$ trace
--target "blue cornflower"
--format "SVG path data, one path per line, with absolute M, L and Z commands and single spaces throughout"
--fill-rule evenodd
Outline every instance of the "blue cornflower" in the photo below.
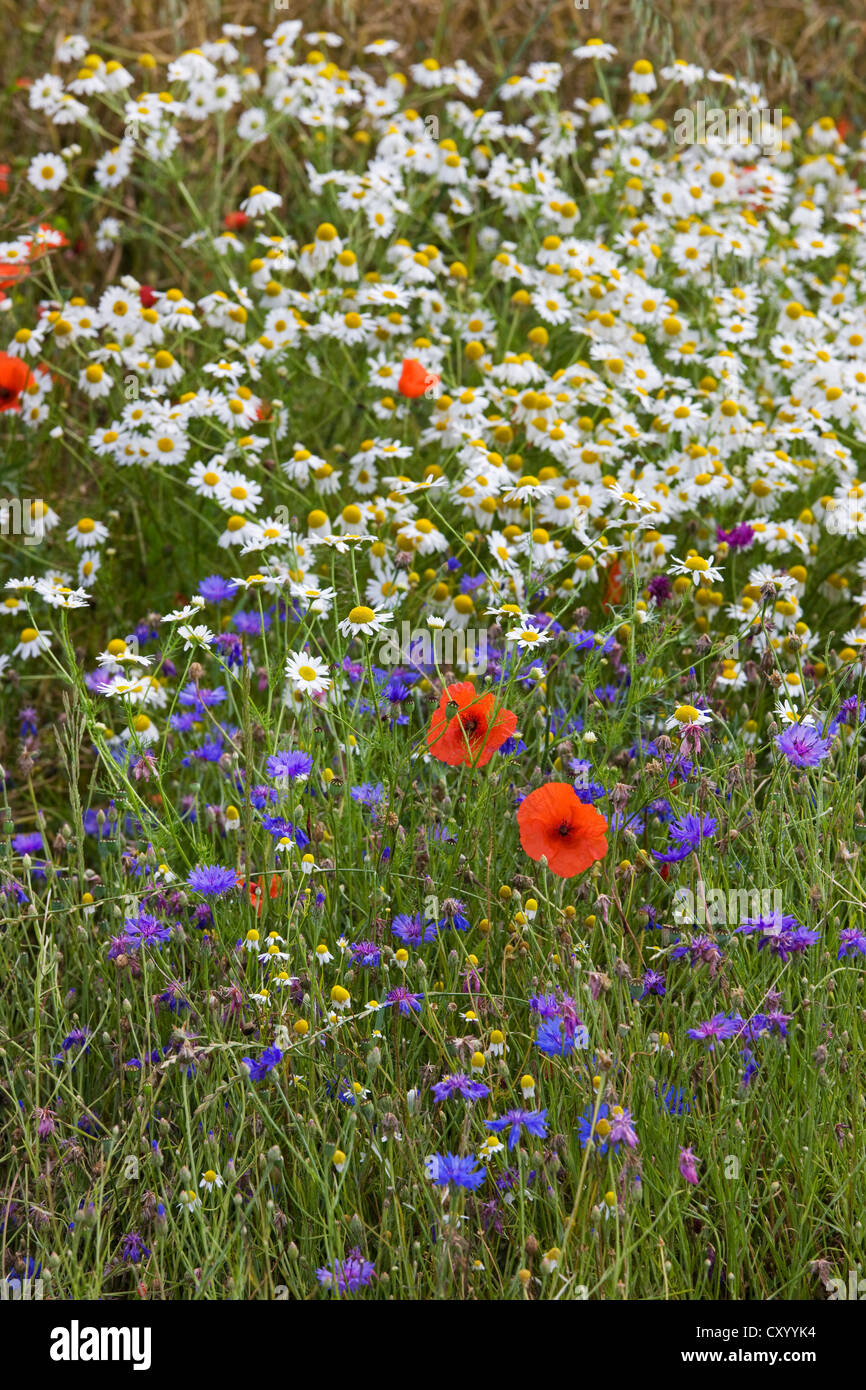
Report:
M 561 1020 L 556 1018 L 542 1022 L 539 1026 L 536 1035 L 536 1044 L 543 1053 L 549 1056 L 568 1056 L 574 1049 L 574 1039 L 567 1037 Z
M 672 820 L 669 825 L 670 838 L 679 843 L 687 843 L 691 849 L 699 849 L 703 839 L 708 839 L 713 837 L 717 829 L 718 823 L 716 819 L 708 815 L 699 816 L 689 813 L 683 816 L 678 820 Z
M 31 855 L 43 853 L 43 836 L 39 831 L 16 834 L 12 838 L 12 845 L 17 853 L 23 855 Z
M 450 1184 L 471 1191 L 477 1191 L 484 1182 L 486 1175 L 484 1168 L 475 1168 L 476 1159 L 472 1156 L 462 1157 L 452 1153 L 447 1153 L 442 1155 L 435 1155 L 427 1160 L 428 1175 L 435 1184 L 443 1187 Z
M 263 785 L 256 785 L 250 789 L 250 802 L 253 807 L 258 810 L 262 810 L 266 804 L 272 804 L 278 800 L 277 794 L 274 790 Z
M 669 1086 L 661 1092 L 656 1084 L 655 1094 L 663 1110 L 670 1116 L 678 1116 L 691 1113 L 691 1101 L 687 1100 L 685 1090 L 681 1087 Z M 692 1096 L 692 1101 L 696 1098 Z
M 404 986 L 396 986 L 385 995 L 384 1005 L 399 1008 L 400 1013 L 404 1016 L 408 1016 L 414 1012 L 421 1012 L 421 1002 L 424 997 L 423 993 L 414 995 Z
M 222 685 L 211 689 L 198 686 L 193 682 L 189 682 L 179 693 L 178 698 L 180 704 L 187 708 L 192 707 L 196 712 L 200 713 L 203 707 L 215 707 L 226 699 L 226 690 Z
M 514 1149 L 519 1141 L 521 1127 L 534 1137 L 543 1138 L 547 1135 L 547 1110 L 530 1111 L 517 1108 L 508 1111 L 502 1116 L 486 1122 L 488 1128 L 499 1134 L 508 1129 L 508 1150 Z
M 709 1020 L 699 1023 L 695 1028 L 687 1030 L 687 1036 L 693 1039 L 707 1042 L 709 1051 L 714 1050 L 715 1042 L 729 1039 L 742 1031 L 744 1021 L 738 1014 L 728 1015 L 719 1012 Z
M 857 928 L 844 928 L 840 933 L 840 948 L 836 958 L 851 957 L 857 954 L 866 955 L 866 935 Z
M 489 1089 L 485 1084 L 474 1081 L 469 1077 L 461 1072 L 444 1077 L 441 1082 L 437 1083 L 431 1087 L 432 1093 L 437 1103 L 456 1095 L 462 1096 L 466 1101 L 473 1101 L 484 1098 L 490 1094 Z
M 437 927 L 435 923 L 422 920 L 420 914 L 397 914 L 392 921 L 391 928 L 392 932 L 407 945 L 416 946 L 429 943 L 435 940 L 437 935 Z
M 198 593 L 209 603 L 217 603 L 227 601 L 237 592 L 238 587 L 231 579 L 226 579 L 219 575 L 212 575 L 200 581 Z
M 262 1079 L 280 1063 L 282 1056 L 282 1052 L 278 1047 L 272 1046 L 265 1049 L 257 1061 L 247 1056 L 242 1059 L 244 1065 L 248 1068 L 251 1081 L 255 1082 Z
M 578 1136 L 581 1148 L 591 1147 L 603 1156 L 611 1146 L 615 1153 L 619 1145 L 610 1141 L 612 1125 L 608 1118 L 609 1108 L 605 1102 L 600 1105 L 593 1121 L 594 1103 L 590 1102 L 578 1122 Z
M 350 789 L 350 795 L 353 800 L 373 811 L 380 805 L 384 798 L 384 789 L 382 783 L 363 783 Z
M 410 687 L 401 676 L 391 675 L 388 679 L 382 692 L 385 699 L 389 702 L 395 704 L 401 704 L 409 698 L 411 692 Z
M 365 940 L 354 944 L 350 948 L 352 965 L 369 968 L 375 968 L 379 966 L 381 954 L 380 949 L 373 941 Z
M 459 931 L 469 931 L 470 923 L 466 913 L 465 905 L 461 901 L 454 898 L 446 898 L 442 905 L 443 916 L 437 925 L 440 932 L 452 927 Z
M 308 777 L 313 765 L 313 756 L 303 751 L 285 750 L 268 757 L 266 764 L 267 774 L 283 785 L 294 780 L 304 780 Z
M 189 887 L 207 897 L 218 897 L 225 894 L 235 887 L 236 879 L 235 871 L 225 866 L 217 865 L 210 866 L 197 866 L 190 872 L 187 881 Z

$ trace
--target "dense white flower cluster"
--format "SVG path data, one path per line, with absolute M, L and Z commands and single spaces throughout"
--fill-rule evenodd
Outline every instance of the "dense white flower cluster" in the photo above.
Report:
M 33 157 L 27 178 L 37 191 L 54 191 L 73 178 L 111 197 L 97 236 L 105 251 L 136 234 L 121 215 L 125 189 L 137 180 L 180 179 L 187 132 L 213 120 L 239 166 L 272 164 L 274 188 L 255 183 L 222 227 L 188 194 L 196 231 L 168 245 L 188 273 L 156 290 L 125 274 L 93 297 L 72 286 L 58 299 L 16 303 L 8 353 L 30 363 L 20 417 L 37 434 L 54 421 L 52 397 L 64 391 L 65 438 L 105 466 L 168 475 L 212 517 L 217 547 L 251 558 L 267 594 L 288 590 L 299 610 L 326 616 L 335 596 L 318 578 L 330 549 L 353 547 L 366 605 L 394 613 L 420 588 L 428 611 L 459 628 L 486 602 L 512 601 L 530 623 L 542 591 L 548 620 L 580 593 L 616 601 L 624 578 L 668 574 L 703 633 L 716 623 L 778 653 L 792 698 L 804 696 L 802 661 L 826 671 L 813 600 L 842 604 L 832 662 L 852 661 L 866 637 L 866 612 L 845 571 L 824 561 L 830 533 L 854 538 L 866 523 L 861 457 L 866 398 L 862 149 L 849 147 L 829 119 L 802 130 L 788 117 L 773 148 L 735 138 L 679 145 L 657 107 L 659 80 L 647 59 L 633 64 L 623 115 L 603 78 L 614 49 L 600 42 L 576 49 L 575 65 L 594 60 L 602 94 L 559 107 L 560 63 L 533 63 L 480 106 L 481 80 L 468 64 L 414 63 L 407 76 L 391 69 L 389 42 L 369 46 L 369 68 L 340 69 L 338 35 L 307 36 L 317 47 L 300 56 L 301 22 L 285 21 L 265 41 L 261 70 L 244 61 L 249 29 L 225 24 L 221 38 L 172 62 L 158 91 L 146 62 L 140 79 L 74 35 L 57 45 L 57 68 L 31 85 L 29 105 L 53 124 L 123 121 L 123 139 L 88 159 L 77 146 Z M 708 85 L 734 107 L 763 110 L 761 91 L 725 75 L 675 63 L 658 76 L 681 100 Z M 95 584 L 106 531 L 68 533 L 82 551 L 79 584 Z M 465 546 L 474 554 L 478 583 L 456 591 L 441 563 Z M 738 593 L 724 598 L 725 563 L 740 548 L 750 552 Z M 356 408 L 335 439 L 317 426 L 341 411 L 348 395 Z M 13 241 L 0 248 L 0 260 L 27 259 L 28 245 Z M 641 622 L 654 616 L 646 588 L 636 608 Z M 409 87 L 423 94 L 423 112 L 409 106 Z M 730 684 L 743 679 L 736 660 L 725 667 Z M 766 625 L 766 584 L 776 590 Z

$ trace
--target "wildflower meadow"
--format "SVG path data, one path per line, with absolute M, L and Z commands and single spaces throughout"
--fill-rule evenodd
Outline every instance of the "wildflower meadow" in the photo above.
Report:
M 343 39 L 262 4 L 259 24 L 214 21 L 202 44 L 170 57 L 129 48 L 120 27 L 46 35 L 8 105 L 0 185 L 0 613 L 0 1275 L 4 1297 L 105 1301 L 835 1301 L 863 1294 L 866 840 L 866 137 L 835 117 L 770 105 L 758 80 L 596 38 L 550 38 L 548 55 L 480 74 L 469 51 L 452 61 L 403 51 L 396 31 L 343 58 Z

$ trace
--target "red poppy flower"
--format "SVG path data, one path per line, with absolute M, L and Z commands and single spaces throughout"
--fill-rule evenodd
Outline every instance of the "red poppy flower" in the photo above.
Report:
M 607 571 L 607 582 L 605 594 L 602 603 L 602 608 L 606 609 L 620 602 L 622 598 L 622 573 L 620 563 L 617 558 L 609 567 Z
M 25 265 L 16 266 L 4 263 L 0 263 L 0 289 L 4 290 L 13 286 L 30 274 L 29 267 Z M 3 298 L 7 297 L 4 293 Z
M 231 231 L 243 229 L 248 224 L 250 219 L 246 213 L 238 210 L 228 213 L 223 220 L 223 224 L 226 229 Z
M 263 877 L 251 880 L 248 885 L 251 906 L 255 907 L 257 916 L 261 916 L 264 903 L 263 890 Z M 280 895 L 282 890 L 282 881 L 278 874 L 272 874 L 269 889 L 269 897 L 273 899 Z M 239 881 L 243 884 L 243 878 Z
M 544 855 L 552 872 L 563 878 L 572 877 L 584 871 L 595 861 L 604 857 L 608 848 L 605 833 L 608 827 L 605 818 L 592 806 L 581 801 L 570 783 L 551 782 L 531 792 L 520 804 L 517 813 L 522 848 L 536 862 Z
M 20 396 L 31 378 L 31 373 L 26 363 L 19 358 L 0 352 L 0 411 L 20 410 Z
M 422 396 L 429 387 L 434 386 L 440 381 L 440 377 L 430 372 L 417 359 L 404 359 L 398 387 L 401 394 L 410 398 L 416 398 Z
M 517 718 L 515 713 L 500 706 L 495 711 L 496 697 L 492 692 L 479 697 L 471 682 L 462 682 L 449 686 L 443 691 L 438 708 L 433 714 L 427 736 L 428 749 L 435 758 L 452 766 L 465 765 L 480 767 L 485 765 L 500 746 L 515 733 Z M 449 718 L 447 711 L 449 704 L 457 704 L 457 711 Z
M 139 288 L 139 297 L 142 307 L 146 309 L 154 306 L 157 301 L 156 293 L 150 285 L 142 284 Z
M 8 177 L 11 171 L 9 164 L 2 163 L 0 166 L 0 194 L 4 195 L 8 193 L 9 189 L 9 184 Z

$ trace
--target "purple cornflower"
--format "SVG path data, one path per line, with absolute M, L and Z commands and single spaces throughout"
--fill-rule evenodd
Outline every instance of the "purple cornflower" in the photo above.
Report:
M 698 1181 L 697 1166 L 698 1159 L 690 1147 L 680 1149 L 679 1162 L 679 1171 L 685 1181 L 692 1185 L 697 1185 Z
M 723 1013 L 715 1014 L 710 1020 L 701 1022 L 693 1029 L 687 1030 L 687 1034 L 691 1039 L 708 1042 L 708 1050 L 714 1050 L 715 1042 L 727 1040 L 741 1032 L 744 1020 L 738 1015 L 727 1015 Z
M 796 918 L 788 914 L 771 913 L 766 917 L 745 920 L 735 931 L 748 934 L 760 932 L 761 938 L 758 944 L 758 951 L 769 947 L 770 953 L 785 961 L 793 954 L 801 953 L 820 940 L 820 933 L 808 929 L 798 923 Z
M 244 1065 L 248 1068 L 251 1082 L 256 1082 L 263 1079 L 266 1075 L 278 1065 L 282 1057 L 282 1052 L 276 1045 L 265 1049 L 257 1061 L 247 1056 L 242 1059 Z
M 340 1295 L 357 1292 L 360 1288 L 368 1286 L 375 1275 L 374 1264 L 364 1259 L 359 1248 L 355 1248 L 349 1251 L 342 1261 L 335 1260 L 331 1268 L 317 1268 L 317 1282 L 326 1287 L 336 1287 Z
M 609 1142 L 615 1149 L 621 1143 L 625 1143 L 628 1148 L 638 1147 L 639 1139 L 633 1124 L 633 1118 L 631 1112 L 625 1107 L 615 1106 L 610 1109 L 608 1116 L 610 1124 Z
M 467 1101 L 473 1101 L 484 1098 L 489 1095 L 489 1088 L 482 1083 L 474 1081 L 469 1077 L 461 1072 L 444 1077 L 441 1082 L 437 1083 L 431 1087 L 432 1093 L 438 1103 L 457 1095 L 461 1096 Z
M 352 799 L 361 805 L 374 812 L 384 799 L 384 788 L 382 783 L 363 783 L 350 789 L 350 795 Z
M 658 574 L 651 577 L 649 581 L 648 588 L 650 595 L 658 607 L 671 596 L 672 588 L 670 581 L 667 575 L 663 574 Z
M 37 1128 L 37 1133 L 40 1138 L 47 1138 L 54 1132 L 56 1124 L 56 1116 L 54 1112 L 49 1109 L 44 1107 L 40 1107 L 35 1110 L 32 1117 L 38 1121 Z
M 150 945 L 157 945 L 167 942 L 170 938 L 172 928 L 162 923 L 156 918 L 144 912 L 140 912 L 137 918 L 127 918 L 124 925 L 126 937 L 132 949 Z
M 709 936 L 701 934 L 696 936 L 691 940 L 678 945 L 671 953 L 671 959 L 677 959 L 688 955 L 690 964 L 693 968 L 701 964 L 705 963 L 710 965 L 712 973 L 722 958 L 722 954 L 718 946 Z
M 717 540 L 725 543 L 732 549 L 748 549 L 752 544 L 756 535 L 753 529 L 748 523 L 739 523 L 727 533 L 721 526 L 717 527 Z
M 752 1040 L 756 1040 L 765 1034 L 776 1034 L 781 1037 L 788 1037 L 787 1024 L 794 1015 L 788 1015 L 776 1009 L 766 1013 L 758 1013 L 748 1020 L 743 1031 L 744 1035 L 749 1036 Z
M 418 946 L 422 944 L 427 944 L 435 940 L 437 935 L 437 927 L 435 923 L 430 921 L 423 921 L 420 914 L 399 914 L 394 917 L 391 926 L 392 933 L 402 940 L 408 946 Z
M 413 1012 L 421 1012 L 421 1001 L 425 998 L 423 994 L 413 994 L 404 986 L 397 986 L 388 992 L 385 997 L 384 1004 L 399 1008 L 400 1013 L 404 1016 L 408 1016 Z
M 151 1252 L 137 1232 L 133 1231 L 122 1238 L 120 1245 L 120 1258 L 124 1263 L 137 1264 L 150 1256 Z
M 187 881 L 189 887 L 207 897 L 221 897 L 235 887 L 236 879 L 235 870 L 218 864 L 212 866 L 198 866 L 190 872 Z
M 759 951 L 768 946 L 771 954 L 776 956 L 785 963 L 791 955 L 803 953 L 810 947 L 818 943 L 821 939 L 820 932 L 811 930 L 803 926 L 798 925 L 794 930 L 777 934 L 767 934 L 759 942 L 758 947 Z
M 797 919 L 791 915 L 773 912 L 764 917 L 747 918 L 735 929 L 735 933 L 751 934 L 757 932 L 767 935 L 775 935 L 793 930 L 799 926 Z
M 379 967 L 381 952 L 375 942 L 365 940 L 353 944 L 350 948 L 353 966 L 372 968 Z
M 528 1001 L 530 1009 L 545 1020 L 554 1019 L 559 1017 L 560 1004 L 557 995 L 552 994 L 530 996 Z
M 266 769 L 269 776 L 282 785 L 287 785 L 289 781 L 298 780 L 304 780 L 308 777 L 313 765 L 312 755 L 297 750 L 285 750 L 268 757 L 266 764 Z
M 452 1153 L 447 1153 L 442 1155 L 435 1155 L 427 1160 L 428 1175 L 435 1184 L 442 1187 L 452 1184 L 456 1187 L 462 1187 L 469 1191 L 477 1191 L 484 1182 L 486 1175 L 484 1168 L 475 1168 L 476 1159 L 472 1156 L 462 1157 Z
M 857 928 L 844 928 L 840 933 L 840 948 L 836 958 L 851 957 L 857 954 L 866 955 L 866 935 Z
M 784 755 L 792 766 L 799 768 L 808 768 L 817 767 L 830 753 L 831 739 L 822 737 L 818 729 L 810 725 L 794 723 L 775 739 L 776 746 Z
M 488 1128 L 499 1134 L 508 1129 L 508 1138 L 507 1142 L 509 1151 L 513 1150 L 519 1142 L 521 1126 L 529 1134 L 541 1139 L 547 1136 L 547 1110 L 531 1111 L 517 1108 L 508 1111 L 502 1116 L 486 1122 Z
M 658 972 L 650 969 L 646 969 L 643 979 L 643 990 L 639 997 L 641 1000 L 651 995 L 655 995 L 659 997 L 664 997 L 666 990 L 666 978 L 663 972 Z

